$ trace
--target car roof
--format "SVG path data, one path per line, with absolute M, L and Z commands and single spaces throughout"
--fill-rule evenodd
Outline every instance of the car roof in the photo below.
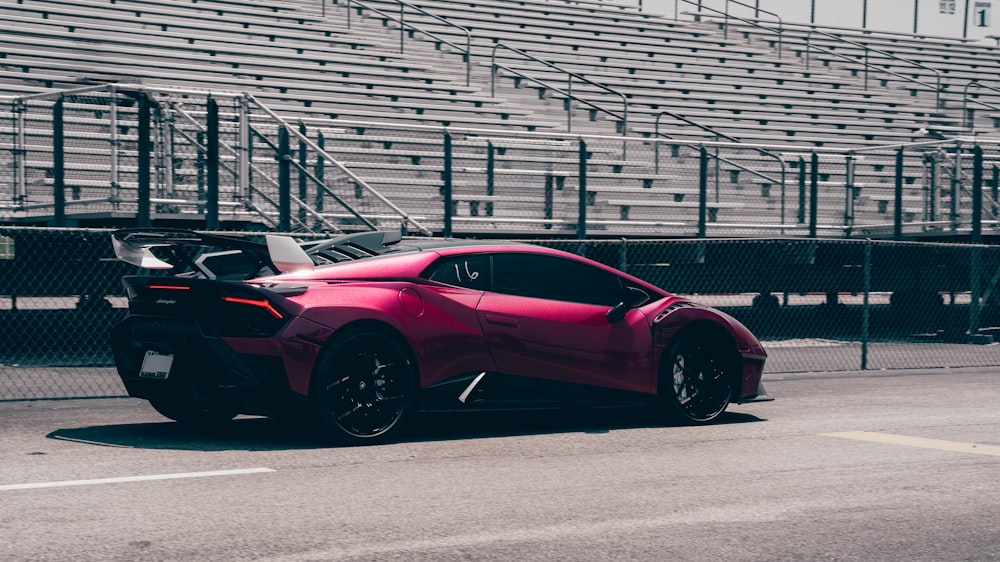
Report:
M 317 266 L 314 270 L 285 274 L 277 277 L 283 280 L 324 281 L 382 280 L 389 279 L 407 280 L 418 277 L 439 258 L 469 253 L 478 254 L 509 252 L 556 256 L 584 263 L 609 271 L 657 294 L 666 294 L 663 290 L 624 272 L 582 256 L 536 244 L 502 241 L 451 239 L 419 240 L 402 240 L 387 247 L 379 254 L 333 262 Z

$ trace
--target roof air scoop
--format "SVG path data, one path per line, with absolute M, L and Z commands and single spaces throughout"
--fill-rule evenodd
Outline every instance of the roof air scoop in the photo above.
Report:
M 266 242 L 270 260 L 281 273 L 287 273 L 314 269 L 314 264 L 312 260 L 299 244 L 289 237 L 273 235 L 266 235 Z

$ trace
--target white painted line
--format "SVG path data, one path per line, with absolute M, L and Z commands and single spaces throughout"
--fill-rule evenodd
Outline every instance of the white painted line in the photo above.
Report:
M 978 444 L 914 437 L 877 432 L 857 431 L 826 433 L 820 435 L 832 437 L 878 443 L 898 445 L 962 453 L 968 453 L 995 456 L 1000 456 L 1000 446 Z
M 0 485 L 0 491 L 6 491 L 45 488 L 108 484 L 147 481 L 176 479 L 210 477 L 239 475 L 274 472 L 274 469 L 266 468 L 249 468 L 240 469 L 200 472 L 179 473 L 152 475 L 105 478 L 101 479 L 79 480 L 18 484 Z

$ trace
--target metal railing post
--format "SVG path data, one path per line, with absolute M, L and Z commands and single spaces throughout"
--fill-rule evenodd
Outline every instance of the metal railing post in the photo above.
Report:
M 726 0 L 724 6 L 724 39 L 728 39 L 729 15 L 729 1 L 731 0 Z
M 572 109 L 573 89 L 573 77 L 570 73 L 567 77 L 568 89 L 568 96 L 565 100 L 567 115 L 567 132 L 572 132 L 572 115 L 573 107 Z
M 13 153 L 15 161 L 16 176 L 13 203 L 19 206 L 23 205 L 27 199 L 26 166 L 27 151 L 26 142 L 26 116 L 27 106 L 23 101 L 19 100 L 15 103 L 16 119 L 16 124 L 15 147 Z
M 904 150 L 901 146 L 897 151 L 895 163 L 895 181 L 894 198 L 893 239 L 898 241 L 902 239 L 903 201 L 903 192 Z
M 238 143 L 237 150 L 237 190 L 236 197 L 246 197 L 249 201 L 251 183 L 250 166 L 250 126 L 249 103 L 245 96 L 240 96 L 239 101 Z
M 817 238 L 818 191 L 819 163 L 818 153 L 812 152 L 811 160 L 810 181 L 810 199 L 809 203 L 810 207 L 809 216 L 809 238 Z
M 298 198 L 301 203 L 299 207 L 298 212 L 298 218 L 302 224 L 306 224 L 307 216 L 306 205 L 308 201 L 308 180 L 307 175 L 303 173 L 298 173 Z M 307 170 L 307 146 L 301 139 L 305 138 L 307 131 L 305 124 L 301 122 L 299 124 L 300 140 L 298 144 L 298 156 L 299 170 Z
M 983 195 L 983 151 L 981 145 L 977 144 L 974 148 L 973 155 L 973 169 L 971 234 L 970 241 L 974 244 L 982 244 L 982 217 Z
M 53 185 L 54 207 L 54 227 L 66 227 L 65 206 L 65 164 L 64 153 L 65 147 L 64 124 L 64 96 L 59 96 L 52 109 L 53 144 Z
M 291 223 L 290 218 L 290 203 L 291 189 L 290 172 L 291 164 L 290 143 L 289 134 L 286 126 L 282 125 L 278 128 L 279 138 L 279 142 L 278 151 L 276 157 L 278 161 L 279 171 L 279 214 L 278 227 L 281 232 L 289 232 Z
M 219 136 L 219 114 L 218 103 L 210 96 L 207 101 L 206 130 L 206 185 L 206 210 L 205 222 L 207 230 L 218 230 L 220 226 L 219 219 L 219 169 L 220 165 Z
M 991 190 L 992 209 L 990 214 L 995 220 L 1000 218 L 1000 166 L 994 164 L 992 167 Z
M 324 173 L 325 175 L 324 159 L 321 153 L 317 152 L 314 168 L 314 174 L 319 184 L 323 184 L 325 181 Z M 317 186 L 315 197 L 314 209 L 318 213 L 322 213 L 324 205 L 323 189 Z M 325 150 L 325 138 L 322 131 L 318 131 L 317 144 L 321 151 Z
M 405 31 L 406 27 L 404 22 L 405 14 L 405 5 L 402 3 L 400 3 L 400 14 L 399 18 L 400 32 L 400 53 L 404 53 Z
M 452 215 L 454 211 L 453 193 L 452 192 L 453 187 L 452 136 L 448 131 L 444 131 L 444 169 L 442 173 L 443 185 L 444 212 L 443 223 L 443 237 L 452 237 Z
M 207 176 L 207 159 L 205 151 L 200 148 L 206 145 L 206 133 L 200 131 L 195 134 L 195 140 L 198 146 L 195 157 L 197 173 L 197 198 L 201 200 L 205 199 L 206 194 Z M 204 208 L 200 205 L 197 210 L 204 213 Z
M 144 92 L 138 92 L 138 185 L 136 222 L 138 227 L 145 228 L 151 225 L 150 167 L 151 147 L 150 105 L 148 95 Z
M 951 177 L 950 210 L 950 221 L 952 230 L 957 231 L 959 227 L 960 217 L 961 178 L 962 170 L 962 147 L 960 142 L 957 141 Z
M 799 159 L 799 179 L 798 177 L 799 194 L 798 223 L 802 224 L 806 222 L 806 210 L 808 202 L 806 186 L 807 182 L 806 176 L 807 172 L 806 162 L 805 158 L 800 156 Z
M 577 238 L 583 240 L 587 238 L 587 205 L 588 201 L 587 186 L 587 162 L 588 158 L 587 145 L 583 138 L 579 138 L 579 144 L 578 175 L 579 179 L 578 210 L 578 217 Z
M 855 192 L 854 182 L 855 170 L 855 161 L 856 157 L 853 152 L 849 152 L 845 157 L 846 166 L 845 175 L 845 197 L 844 220 L 844 224 L 849 234 L 854 224 L 854 214 Z
M 706 147 L 700 146 L 699 179 L 699 193 L 698 216 L 698 231 L 697 236 L 703 239 L 706 235 L 707 195 L 708 179 L 708 153 Z
M 119 95 L 114 85 L 109 86 L 110 100 L 109 121 L 110 177 L 111 194 L 116 209 L 119 205 L 121 192 L 118 173 L 119 155 L 118 122 L 118 115 L 117 111 Z
M 495 154 L 496 150 L 491 140 L 487 144 L 487 173 L 486 182 L 487 196 L 492 197 L 495 193 Z M 493 216 L 493 201 L 491 200 L 486 202 L 486 216 Z

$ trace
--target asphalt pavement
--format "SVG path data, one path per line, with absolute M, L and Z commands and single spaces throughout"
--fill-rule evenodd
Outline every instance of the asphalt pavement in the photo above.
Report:
M 0 402 L 0 550 L 8 560 L 603 560 L 1000 560 L 1000 407 L 1000 372 L 984 368 L 767 375 L 764 382 L 776 401 L 734 407 L 717 424 L 701 427 L 663 427 L 641 412 L 613 410 L 537 413 L 439 414 L 421 416 L 406 439 L 389 445 L 350 448 L 330 447 L 304 434 L 297 426 L 262 418 L 241 418 L 220 431 L 197 432 L 164 420 L 139 399 Z

